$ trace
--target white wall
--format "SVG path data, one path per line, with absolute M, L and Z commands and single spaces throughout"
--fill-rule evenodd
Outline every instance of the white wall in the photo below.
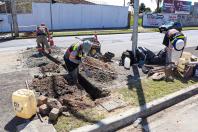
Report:
M 90 5 L 76 4 L 78 5 L 70 4 L 57 3 L 52 5 L 53 19 L 53 27 L 55 30 L 72 29 L 76 29 L 97 28 L 122 28 L 127 26 L 128 18 L 128 7 L 111 6 L 101 5 Z M 50 4 L 48 3 L 33 3 L 32 8 L 32 14 L 19 14 L 18 17 L 19 30 L 21 31 L 28 30 L 32 30 L 36 27 L 32 26 L 31 28 L 21 28 L 21 26 L 38 25 L 41 23 L 45 23 L 50 29 Z M 2 22 L 4 23 L 0 23 L 2 26 L 0 27 L 0 31 L 10 31 L 10 28 L 6 25 L 10 25 L 6 23 L 7 21 Z M 6 17 L 0 14 L 0 17 Z
M 163 24 L 169 21 L 176 21 L 181 22 L 182 26 L 190 27 L 191 26 L 198 26 L 198 16 L 189 15 L 181 14 L 160 14 L 152 13 L 148 13 L 143 15 L 143 26 L 146 27 L 155 27 L 157 28 Z
M 1 14 L 0 15 L 0 20 L 4 20 L 0 22 L 0 32 L 4 32 L 11 31 L 11 25 L 10 25 L 8 20 L 10 16 L 11 15 Z

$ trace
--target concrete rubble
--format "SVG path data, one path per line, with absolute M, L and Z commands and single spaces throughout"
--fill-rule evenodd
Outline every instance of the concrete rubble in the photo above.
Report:
M 49 116 L 49 121 L 54 122 L 56 122 L 60 113 L 60 110 L 56 108 L 54 108 L 50 111 Z
M 43 96 L 39 96 L 37 100 L 37 105 L 40 106 L 47 103 L 48 99 L 47 97 L 42 95 Z
M 44 105 L 39 106 L 39 113 L 42 115 L 48 115 L 49 111 L 49 109 L 47 105 L 46 104 L 42 104 Z

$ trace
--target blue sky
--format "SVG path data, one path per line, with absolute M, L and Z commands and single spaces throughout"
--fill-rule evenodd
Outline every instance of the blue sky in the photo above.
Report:
M 101 4 L 118 5 L 121 6 L 124 4 L 124 0 L 88 0 L 91 1 L 97 2 Z M 140 3 L 145 3 L 146 7 L 150 7 L 153 11 L 154 10 L 156 9 L 156 4 L 155 0 L 139 0 Z M 198 2 L 198 0 L 190 0 L 194 3 L 195 2 Z M 129 1 L 129 0 L 125 0 L 127 4 Z

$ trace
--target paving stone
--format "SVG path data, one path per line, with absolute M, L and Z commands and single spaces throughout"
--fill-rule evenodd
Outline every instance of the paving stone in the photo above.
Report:
M 17 126 L 17 132 L 56 132 L 56 131 L 53 125 L 51 124 L 46 123 L 42 123 L 39 119 L 35 120 L 34 120 L 28 123 L 20 124 L 22 125 Z
M 66 117 L 70 117 L 72 115 L 68 112 L 62 112 L 62 115 Z
M 123 101 L 119 99 L 117 100 L 113 100 L 105 102 L 101 104 L 99 104 L 109 112 L 118 108 L 120 108 L 126 106 L 126 103 Z
M 49 113 L 49 109 L 47 105 L 46 104 L 42 104 L 44 105 L 39 106 L 39 111 L 41 115 L 47 115 Z
M 60 111 L 58 110 L 60 109 L 54 108 L 50 111 L 49 116 L 49 120 L 54 122 L 58 120 L 57 119 L 59 115 Z
M 45 96 L 42 95 L 38 97 L 37 101 L 37 105 L 40 106 L 44 104 L 47 104 L 47 99 L 49 99 Z
M 58 100 L 52 98 L 48 98 L 47 104 L 50 109 L 56 108 L 60 110 L 63 106 L 62 105 Z

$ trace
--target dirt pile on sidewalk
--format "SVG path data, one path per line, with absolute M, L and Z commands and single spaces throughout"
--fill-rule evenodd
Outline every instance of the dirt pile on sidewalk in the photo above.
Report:
M 74 85 L 75 86 L 70 86 L 63 76 L 52 76 L 50 77 L 46 77 L 42 79 L 36 79 L 38 78 L 33 79 L 33 80 L 30 86 L 32 90 L 33 89 L 37 92 L 48 97 L 56 98 L 57 99 L 64 105 L 77 109 L 85 109 L 85 108 L 94 106 L 94 102 L 91 100 L 87 94 L 84 89 L 82 89 L 79 85 L 78 87 Z
M 44 66 L 42 66 L 41 65 L 40 70 L 42 73 L 49 72 L 59 73 L 60 72 L 60 68 L 59 65 L 58 65 L 54 63 L 50 63 Z
M 27 50 L 22 53 L 23 59 L 24 62 L 27 67 L 31 68 L 44 66 L 51 62 L 48 58 L 41 54 L 39 54 L 36 48 L 28 48 Z M 55 57 L 53 58 L 57 58 L 62 61 L 64 60 L 62 59 L 64 54 L 64 50 L 63 52 L 62 48 L 58 47 L 54 47 L 53 49 L 52 47 L 52 52 L 51 56 Z
M 86 57 L 85 59 L 84 57 L 83 64 L 80 69 L 81 69 L 81 72 L 86 72 L 85 69 L 89 71 L 89 75 L 87 75 L 87 76 L 95 81 L 102 83 L 110 82 L 117 78 L 117 74 L 114 68 L 110 64 L 106 63 L 103 62 L 97 59 L 95 59 L 91 57 Z

